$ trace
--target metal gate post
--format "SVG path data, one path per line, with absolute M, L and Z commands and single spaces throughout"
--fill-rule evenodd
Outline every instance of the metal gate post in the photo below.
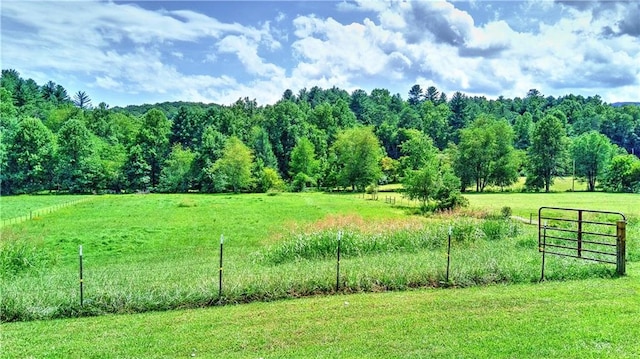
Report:
M 625 275 L 626 269 L 626 221 L 617 221 L 617 239 L 616 248 L 617 262 L 616 273 L 619 275 Z
M 579 209 L 578 214 L 578 223 L 577 244 L 577 253 L 578 257 L 582 257 L 582 233 L 583 227 L 582 229 L 583 219 L 583 211 Z

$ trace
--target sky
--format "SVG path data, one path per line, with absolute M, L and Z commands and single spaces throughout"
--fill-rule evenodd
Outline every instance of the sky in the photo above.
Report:
M 605 102 L 640 101 L 640 1 L 557 1 L 545 0 L 509 1 L 372 1 L 59 1 L 1 0 L 0 58 L 2 69 L 16 69 L 24 79 L 31 78 L 42 85 L 50 80 L 65 87 L 70 95 L 82 90 L 88 94 L 94 105 L 102 101 L 113 107 L 170 101 L 188 101 L 228 104 L 245 97 L 257 100 L 259 105 L 274 104 L 288 88 L 297 94 L 301 89 L 338 87 L 345 90 L 385 88 L 406 98 L 410 88 L 416 83 L 425 89 L 431 85 L 450 95 L 457 91 L 473 96 L 524 98 L 530 89 L 536 89 L 546 96 L 580 95 L 589 96 L 600 95 Z

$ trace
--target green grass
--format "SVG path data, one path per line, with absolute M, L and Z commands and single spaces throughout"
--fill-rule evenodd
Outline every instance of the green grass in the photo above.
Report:
M 640 194 L 607 193 L 601 192 L 561 192 L 557 193 L 467 193 L 463 196 L 468 198 L 472 209 L 488 211 L 498 211 L 504 206 L 510 206 L 514 214 L 528 219 L 530 214 L 534 214 L 534 221 L 540 207 L 559 207 L 622 212 L 628 219 L 637 220 L 640 216 Z
M 640 309 L 640 258 L 637 196 L 594 193 L 515 194 L 469 194 L 471 206 L 464 217 L 449 214 L 424 217 L 410 215 L 411 207 L 368 200 L 353 194 L 304 193 L 274 195 L 148 195 L 102 196 L 58 210 L 44 217 L 2 227 L 2 250 L 16 258 L 28 258 L 33 264 L 2 275 L 2 308 L 5 321 L 120 313 L 86 318 L 36 320 L 1 324 L 2 357 L 138 357 L 153 358 L 176 357 L 466 357 L 631 358 L 640 356 L 640 328 L 636 324 Z M 540 266 L 536 227 L 497 220 L 501 207 L 510 206 L 515 214 L 523 216 L 543 205 L 563 206 L 624 211 L 632 220 L 628 229 L 629 275 L 618 279 L 612 275 L 613 267 L 582 262 L 569 258 L 547 257 L 547 282 L 539 284 Z M 225 234 L 224 303 L 271 302 L 216 306 L 219 234 Z M 340 295 L 321 296 L 335 292 L 336 263 L 331 244 L 339 229 L 350 233 L 344 240 L 345 252 L 341 262 Z M 454 231 L 449 289 L 432 289 L 443 284 L 446 266 L 445 235 L 450 225 Z M 78 244 L 84 245 L 85 307 L 78 306 Z M 280 251 L 283 261 L 270 261 L 269 254 Z M 273 301 L 304 296 L 312 298 Z
M 95 198 L 94 196 L 86 196 L 80 195 L 74 196 L 62 195 L 44 194 L 42 195 L 0 196 L 0 225 L 8 225 L 47 215 L 57 210 L 72 204 Z
M 113 313 L 125 313 L 207 306 L 217 303 L 237 303 L 288 298 L 335 292 L 336 266 L 333 250 L 337 230 L 355 229 L 345 240 L 345 250 L 341 263 L 340 292 L 377 291 L 439 286 L 446 278 L 446 232 L 451 225 L 454 232 L 450 285 L 461 287 L 494 283 L 529 283 L 538 280 L 540 267 L 536 228 L 514 223 L 505 226 L 494 219 L 459 218 L 451 215 L 425 217 L 409 216 L 410 208 L 369 200 L 350 194 L 305 193 L 301 194 L 259 195 L 143 195 L 99 196 L 90 201 L 63 208 L 44 217 L 4 227 L 2 231 L 2 262 L 4 270 L 2 276 L 2 317 L 4 321 L 41 319 Z M 573 260 L 549 259 L 548 273 L 549 279 L 611 277 L 613 266 L 592 265 Z M 506 204 L 523 203 L 513 212 L 539 207 L 539 199 L 563 194 L 538 195 L 511 193 L 490 200 L 490 194 L 470 196 L 472 207 L 468 212 L 484 212 L 494 204 L 497 212 Z M 217 285 L 219 240 L 221 234 L 225 235 L 224 281 L 223 298 L 219 298 Z M 79 305 L 78 245 L 84 248 L 84 307 Z M 575 201 L 599 202 L 598 194 L 572 193 Z M 639 260 L 637 241 L 629 241 L 629 260 Z M 637 235 L 639 226 L 629 226 L 629 239 Z M 270 254 L 278 252 L 283 260 L 269 260 Z
M 337 358 L 355 357 L 378 358 L 452 358 L 636 358 L 640 356 L 640 327 L 636 324 L 640 313 L 640 267 L 634 262 L 629 267 L 629 276 L 616 279 L 591 279 L 576 281 L 555 281 L 538 284 L 504 285 L 442 290 L 438 289 L 332 296 L 202 309 L 2 324 L 2 356 L 9 358 L 100 358 L 105 357 L 152 358 L 209 357 L 238 358 L 304 358 L 308 357 Z

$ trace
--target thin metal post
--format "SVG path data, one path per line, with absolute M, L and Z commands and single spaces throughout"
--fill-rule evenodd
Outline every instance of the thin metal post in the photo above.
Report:
M 546 244 L 546 232 L 547 226 L 546 221 L 543 228 L 542 248 L 541 246 L 540 251 L 542 251 L 542 260 L 541 275 L 540 282 L 544 281 L 545 273 L 545 264 Z
M 220 238 L 219 265 L 219 291 L 218 296 L 219 302 L 222 298 L 222 294 L 223 274 L 223 249 L 224 237 L 222 234 Z
M 616 255 L 617 259 L 616 272 L 619 275 L 625 275 L 626 271 L 626 221 L 617 221 L 617 232 Z
M 577 244 L 577 249 L 578 257 L 581 258 L 582 256 L 582 231 L 583 211 L 579 209 L 578 214 L 578 223 Z
M 341 245 L 342 231 L 338 231 L 337 242 L 337 253 L 336 280 L 336 292 L 340 291 L 339 290 L 340 272 L 340 263 L 341 249 Z
M 83 249 L 81 244 L 79 247 L 79 274 L 80 294 L 80 305 L 83 306 Z
M 451 242 L 452 230 L 452 226 L 449 226 L 448 235 L 447 257 L 446 279 L 446 282 L 449 283 L 450 263 L 450 258 Z

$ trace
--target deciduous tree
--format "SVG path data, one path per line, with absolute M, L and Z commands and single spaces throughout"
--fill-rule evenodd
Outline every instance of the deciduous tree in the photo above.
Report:
M 555 176 L 559 173 L 561 164 L 562 164 L 566 155 L 567 147 L 567 140 L 562 120 L 553 114 L 548 114 L 535 124 L 528 153 L 528 162 L 527 187 L 532 188 L 542 187 L 548 192 Z
M 227 141 L 221 158 L 215 162 L 211 172 L 213 176 L 222 176 L 227 188 L 237 193 L 248 188 L 252 182 L 251 170 L 253 161 L 253 155 L 250 149 L 237 138 L 232 136 Z
M 337 173 L 336 179 L 338 184 L 344 187 L 350 187 L 354 190 L 363 191 L 367 185 L 376 184 L 382 174 L 380 162 L 384 154 L 381 146 L 371 127 L 356 127 L 339 133 L 336 141 L 332 147 L 332 151 L 335 155 L 334 159 Z
M 597 180 L 604 174 L 604 170 L 613 155 L 613 146 L 607 137 L 595 131 L 590 131 L 579 136 L 572 141 L 571 150 L 575 166 L 576 175 L 580 176 L 586 179 L 588 184 L 588 191 L 594 191 Z

